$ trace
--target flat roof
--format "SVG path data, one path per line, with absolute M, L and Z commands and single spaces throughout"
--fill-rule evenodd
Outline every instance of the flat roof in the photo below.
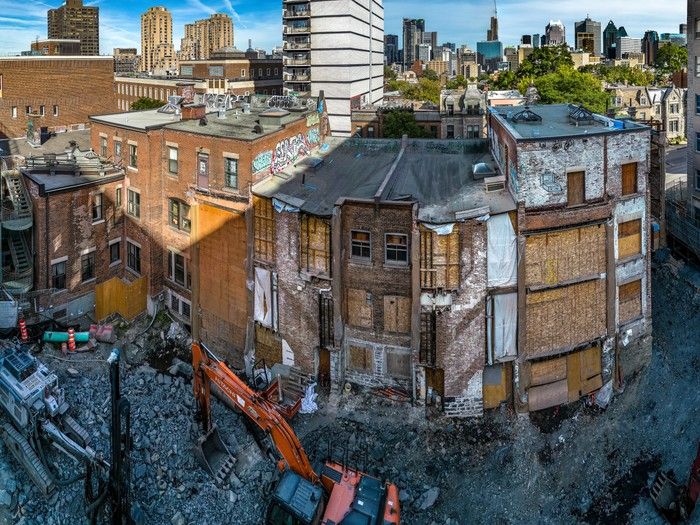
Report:
M 64 132 L 51 135 L 45 143 L 37 147 L 30 145 L 25 137 L 13 139 L 0 140 L 0 156 L 5 156 L 18 155 L 26 158 L 28 157 L 42 155 L 45 153 L 61 154 L 69 147 L 71 142 L 75 142 L 78 148 L 85 151 L 91 148 L 90 132 L 89 128 L 84 130 Z
M 483 163 L 494 166 L 487 141 L 481 139 L 444 141 L 428 139 L 409 140 L 403 148 L 401 140 L 381 139 L 329 138 L 316 153 L 284 171 L 264 179 L 253 186 L 253 192 L 258 195 L 277 199 L 312 215 L 330 216 L 336 203 L 342 198 L 370 200 L 379 194 L 379 200 L 400 202 L 413 201 L 419 203 L 418 219 L 423 222 L 441 224 L 457 221 L 456 212 L 479 211 L 480 215 L 502 213 L 516 209 L 515 203 L 507 189 L 486 193 L 483 179 L 475 179 L 472 170 L 474 164 Z
M 612 119 L 595 113 L 587 112 L 579 106 L 571 104 L 552 104 L 550 105 L 541 105 L 510 107 L 494 106 L 489 108 L 490 113 L 517 140 L 531 140 L 552 139 L 568 137 L 582 137 L 588 135 L 611 134 L 630 132 L 637 132 L 649 129 L 648 127 L 631 121 Z M 520 118 L 535 114 L 534 120 Z M 571 117 L 578 114 L 583 117 L 577 121 Z M 535 118 L 540 117 L 541 121 Z

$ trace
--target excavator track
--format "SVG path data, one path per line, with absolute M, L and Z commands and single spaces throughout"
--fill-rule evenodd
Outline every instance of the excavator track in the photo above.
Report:
M 71 438 L 82 447 L 86 447 L 90 442 L 90 436 L 86 430 L 73 418 L 66 414 L 63 418 L 64 429 Z
M 54 482 L 51 476 L 41 461 L 24 436 L 8 423 L 4 423 L 0 429 L 0 435 L 8 448 L 18 462 L 23 466 L 30 477 L 45 496 L 49 495 L 54 488 Z

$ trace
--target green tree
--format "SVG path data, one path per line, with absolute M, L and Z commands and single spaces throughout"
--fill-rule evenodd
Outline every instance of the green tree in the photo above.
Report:
M 539 93 L 541 103 L 547 104 L 560 103 L 568 103 L 581 104 L 591 111 L 598 113 L 605 113 L 609 95 L 602 88 L 601 80 L 592 74 L 580 72 L 570 67 L 561 67 L 555 71 L 532 80 Z
M 451 79 L 446 82 L 446 89 L 453 89 L 466 88 L 468 84 L 468 80 L 462 75 L 457 75 L 455 78 Z
M 498 74 L 491 82 L 493 89 L 502 90 L 508 90 L 517 88 L 518 84 L 518 78 L 517 74 L 509 70 L 500 72 Z
M 536 78 L 553 72 L 564 66 L 573 66 L 573 61 L 570 53 L 565 44 L 558 46 L 548 46 L 536 48 L 526 58 L 520 66 L 517 73 L 518 78 Z
M 427 68 L 423 71 L 423 78 L 425 78 L 429 80 L 438 80 L 439 78 L 438 74 L 434 70 Z
M 657 53 L 654 65 L 658 75 L 667 76 L 682 70 L 685 67 L 687 67 L 688 55 L 687 48 L 673 43 L 669 43 L 660 47 Z
M 417 124 L 413 112 L 408 110 L 390 110 L 385 114 L 384 121 L 384 129 L 383 134 L 385 138 L 401 138 L 405 133 L 410 138 L 425 138 L 429 136 L 425 130 Z
M 397 76 L 397 73 L 390 67 L 385 65 L 384 68 L 384 78 L 387 83 L 391 81 L 396 80 Z
M 610 66 L 603 64 L 585 65 L 580 71 L 586 73 L 590 73 L 603 80 L 609 83 L 645 86 L 655 83 L 655 76 L 650 72 L 641 68 L 635 67 L 631 67 L 628 65 Z
M 162 108 L 165 104 L 163 101 L 146 97 L 142 97 L 137 100 L 131 104 L 130 109 L 133 111 L 138 111 L 143 110 Z

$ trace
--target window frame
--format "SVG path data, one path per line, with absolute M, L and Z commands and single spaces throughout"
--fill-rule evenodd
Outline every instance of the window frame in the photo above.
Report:
M 625 260 L 637 257 L 643 254 L 643 225 L 641 217 L 619 222 L 617 225 L 617 236 L 618 260 Z M 635 236 L 635 235 L 639 235 L 639 245 L 638 250 L 632 253 L 628 253 L 622 254 L 620 244 L 622 239 Z M 638 228 L 635 228 L 634 233 L 629 233 L 625 232 L 622 236 L 623 230 L 631 229 L 625 225 L 635 224 L 633 223 L 638 223 Z
M 239 159 L 231 157 L 226 156 L 224 159 L 224 187 L 231 189 L 238 189 L 238 169 Z M 233 173 L 229 172 L 229 168 L 232 164 L 236 167 Z M 233 176 L 235 180 L 235 184 L 231 184 L 231 177 Z
M 621 165 L 621 195 L 624 196 L 635 195 L 639 193 L 639 176 L 638 172 L 639 168 L 639 162 L 629 162 Z M 629 166 L 634 164 L 634 187 L 632 191 L 625 187 L 625 166 Z
M 86 283 L 96 278 L 95 270 L 96 256 L 96 251 L 97 250 L 93 249 L 88 252 L 81 255 L 81 283 Z
M 173 198 L 168 198 L 168 222 L 171 227 L 181 232 L 191 233 L 191 220 L 189 217 L 191 207 L 179 199 Z
M 139 275 L 141 275 L 141 246 L 127 239 L 127 268 Z
M 358 230 L 354 229 L 350 231 L 350 258 L 354 261 L 371 261 L 372 257 L 372 233 L 367 230 Z M 357 239 L 352 236 L 357 233 L 367 234 L 368 237 L 366 241 Z M 365 249 L 367 251 L 367 255 L 363 255 Z M 355 253 L 356 248 L 358 249 L 359 253 Z
M 11 109 L 11 118 L 16 119 L 18 118 L 18 107 L 16 106 L 12 106 Z
M 168 146 L 168 173 L 176 176 L 179 172 L 179 152 L 177 147 L 172 146 Z M 175 156 L 173 159 L 173 151 Z
M 408 266 L 410 258 L 408 248 L 409 247 L 408 234 L 395 232 L 386 232 L 384 235 L 384 261 L 385 265 L 396 266 Z M 405 245 L 390 243 L 388 241 L 391 236 L 403 237 L 405 240 Z M 401 252 L 405 253 L 405 260 L 393 259 L 389 260 L 389 254 L 391 250 L 398 256 Z
M 104 221 L 104 200 L 102 192 L 97 192 L 92 195 L 91 210 L 92 208 L 92 224 L 95 224 Z
M 51 284 L 53 289 L 58 290 L 63 290 L 67 289 L 67 280 L 66 276 L 67 264 L 67 259 L 62 260 L 51 264 Z M 58 279 L 62 279 L 63 286 L 56 286 Z M 62 266 L 62 273 L 56 273 L 56 269 Z
M 129 144 L 129 167 L 134 169 L 138 169 L 138 144 Z
M 140 192 L 137 191 L 131 188 L 127 188 L 127 214 L 134 218 L 141 219 L 140 210 Z M 136 195 L 136 199 L 132 202 L 132 195 Z
M 53 105 L 53 115 L 54 117 L 58 117 L 59 115 L 59 106 L 57 105 Z
M 168 279 L 174 283 L 184 288 L 191 289 L 191 276 L 188 257 L 183 253 L 172 248 L 168 250 Z M 179 281 L 177 277 L 178 262 L 178 258 L 180 258 L 182 263 L 181 266 L 182 277 Z
M 566 204 L 567 207 L 571 207 L 580 206 L 586 203 L 586 172 L 583 170 L 570 170 L 572 171 L 567 171 L 566 176 L 567 181 L 566 196 L 567 197 Z M 570 190 L 572 185 L 571 180 L 575 174 L 577 176 L 580 174 L 582 181 L 582 191 L 581 200 L 576 202 L 572 202 L 570 198 L 571 194 Z
M 110 267 L 121 263 L 121 238 L 109 241 L 109 265 Z M 116 246 L 117 257 L 115 260 L 114 256 L 114 250 Z

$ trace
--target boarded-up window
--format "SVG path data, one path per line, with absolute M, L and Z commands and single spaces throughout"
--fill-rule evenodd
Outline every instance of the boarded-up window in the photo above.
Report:
M 393 296 L 384 296 L 383 304 L 384 306 L 383 314 L 384 318 L 384 331 L 391 332 L 406 333 L 410 332 L 411 322 L 411 301 L 409 297 Z
M 254 255 L 256 259 L 272 262 L 274 259 L 274 244 L 275 222 L 274 210 L 271 199 L 268 199 L 255 197 L 254 202 L 254 233 L 255 251 Z
M 300 268 L 305 271 L 310 272 L 317 272 L 330 274 L 330 221 L 307 215 L 302 215 L 301 219 L 300 240 L 301 251 L 300 256 Z
M 358 327 L 368 328 L 372 328 L 372 304 L 367 291 L 359 289 L 348 289 L 346 297 L 347 299 L 347 310 L 348 324 Z
M 420 346 L 419 353 L 419 359 L 421 364 L 431 366 L 435 366 L 436 362 L 436 312 L 433 310 L 421 312 Z
M 329 292 L 322 292 L 319 296 L 319 343 L 321 348 L 332 348 L 334 345 L 334 331 L 333 308 L 333 299 Z
M 549 286 L 583 277 L 602 274 L 606 272 L 606 230 L 604 224 L 595 225 L 537 235 L 528 236 L 526 240 L 526 286 Z
M 628 195 L 632 194 L 637 193 L 638 177 L 637 170 L 638 166 L 636 162 L 622 165 L 622 195 Z
M 386 353 L 387 373 L 393 377 L 406 378 L 410 377 L 411 369 L 411 354 L 408 352 L 403 352 L 389 351 Z
M 525 354 L 530 357 L 542 356 L 575 347 L 606 335 L 606 279 L 597 279 L 591 281 L 527 294 L 526 317 L 526 333 Z
M 637 280 L 626 284 L 619 286 L 619 317 L 620 323 L 624 323 L 636 319 L 642 315 L 641 286 L 641 280 Z
M 349 346 L 348 353 L 349 353 L 348 360 L 348 369 L 363 372 L 372 373 L 374 368 L 373 363 L 373 352 L 370 348 L 354 346 Z
M 572 172 L 567 174 L 567 202 L 568 206 L 583 204 L 585 200 L 585 172 Z
M 451 290 L 459 288 L 460 252 L 459 225 L 454 225 L 452 233 L 445 235 L 439 235 L 435 232 L 423 227 L 420 232 L 420 275 L 422 288 L 441 288 Z
M 620 223 L 618 224 L 618 258 L 621 259 L 639 254 L 641 253 L 641 219 L 638 219 Z

